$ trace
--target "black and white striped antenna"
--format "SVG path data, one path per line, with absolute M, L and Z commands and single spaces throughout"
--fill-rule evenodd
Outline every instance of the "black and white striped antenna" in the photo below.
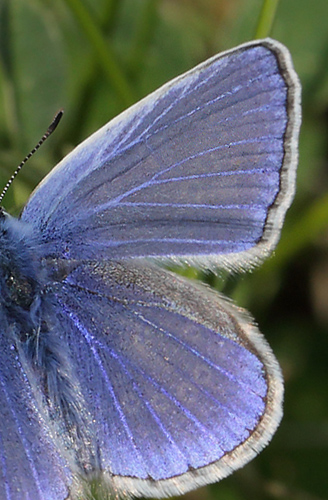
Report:
M 29 159 L 40 147 L 56 128 L 63 115 L 63 110 L 59 110 L 55 116 L 52 122 L 45 133 L 37 144 L 23 160 L 16 169 L 6 184 L 2 191 L 0 195 L 0 205 L 4 197 L 10 186 L 22 168 Z

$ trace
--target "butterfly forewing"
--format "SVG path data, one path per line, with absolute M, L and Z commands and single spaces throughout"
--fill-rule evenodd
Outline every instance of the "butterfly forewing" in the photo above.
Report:
M 283 217 L 294 191 L 296 151 L 295 136 L 298 132 L 299 91 L 286 49 L 276 43 L 269 41 L 252 43 L 215 57 L 166 85 L 108 124 L 75 150 L 50 174 L 36 191 L 25 208 L 22 219 L 41 224 L 43 237 L 58 254 L 71 258 L 108 258 L 115 259 L 140 256 L 167 257 L 183 257 L 195 262 L 235 264 L 247 267 L 259 256 L 263 258 L 278 238 Z

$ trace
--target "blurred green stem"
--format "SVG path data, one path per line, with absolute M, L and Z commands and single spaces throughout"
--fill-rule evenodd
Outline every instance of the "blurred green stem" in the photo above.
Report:
M 114 54 L 109 45 L 109 41 L 105 40 L 101 31 L 96 23 L 81 0 L 65 0 L 79 23 L 90 43 L 97 57 L 99 63 L 107 76 L 110 83 L 114 88 L 126 107 L 132 104 L 135 100 L 131 89 L 121 69 L 117 63 Z
M 3 111 L 1 115 L 6 121 L 6 127 L 10 132 L 7 137 L 11 138 L 16 137 L 19 129 L 17 119 L 17 114 L 16 103 L 14 95 L 14 90 L 10 80 L 7 75 L 1 60 L 0 61 L 0 88 L 2 92 L 2 96 L 0 96 L 1 101 L 0 106 L 3 106 Z
M 262 8 L 260 12 L 258 21 L 255 33 L 255 39 L 259 39 L 264 38 L 270 35 L 274 21 L 276 12 L 278 6 L 279 0 L 263 0 Z
M 136 20 L 136 29 L 135 34 L 132 40 L 132 44 L 128 61 L 128 66 L 130 74 L 137 74 L 142 64 L 144 63 L 146 50 L 149 45 L 150 40 L 153 35 L 157 25 L 157 16 L 158 0 L 145 0 L 141 6 L 139 15 Z
M 119 8 L 120 0 L 108 0 L 104 3 L 102 13 L 100 17 L 100 22 L 102 26 L 104 25 L 102 20 L 105 20 L 109 27 L 112 27 L 115 22 Z

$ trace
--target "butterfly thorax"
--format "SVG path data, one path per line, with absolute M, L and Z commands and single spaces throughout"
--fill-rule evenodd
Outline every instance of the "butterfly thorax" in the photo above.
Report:
M 35 242 L 35 237 L 32 233 L 31 228 L 26 224 L 8 215 L 1 208 L 0 215 L 0 254 L 1 264 L 0 269 L 1 305 L 8 314 L 16 323 L 24 325 L 25 334 L 29 335 L 38 328 L 39 319 L 38 311 L 40 303 L 41 287 L 41 272 L 38 273 L 38 260 Z

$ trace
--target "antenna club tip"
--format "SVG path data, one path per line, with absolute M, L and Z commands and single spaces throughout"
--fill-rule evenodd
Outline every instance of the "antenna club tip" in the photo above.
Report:
M 64 110 L 62 109 L 60 109 L 56 114 L 52 122 L 49 127 L 47 132 L 50 134 L 51 133 L 55 130 L 59 123 L 64 113 Z

